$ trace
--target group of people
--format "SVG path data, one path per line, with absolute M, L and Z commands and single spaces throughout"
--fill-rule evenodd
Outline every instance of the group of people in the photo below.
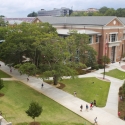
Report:
M 96 107 L 96 100 L 94 100 L 94 101 L 90 103 L 90 110 L 92 110 L 95 105 Z M 94 124 L 98 125 L 97 124 L 97 116 L 94 120 Z M 81 113 L 83 109 L 83 105 L 81 103 L 80 108 Z M 86 106 L 86 111 L 88 111 L 89 107 L 87 103 Z
M 94 100 L 94 101 L 90 103 L 90 110 L 92 110 L 95 105 L 96 107 L 96 100 Z M 89 107 L 87 103 L 86 105 L 86 111 L 87 109 L 87 112 Z M 83 105 L 80 106 L 80 111 L 82 111 L 83 107 Z

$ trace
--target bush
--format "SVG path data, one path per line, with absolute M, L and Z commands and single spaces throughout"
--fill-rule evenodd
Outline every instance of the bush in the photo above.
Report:
M 99 68 L 102 69 L 104 68 L 104 65 L 100 64 L 99 63 Z
M 91 68 L 94 69 L 98 70 L 99 69 L 99 65 L 97 64 L 96 64 Z

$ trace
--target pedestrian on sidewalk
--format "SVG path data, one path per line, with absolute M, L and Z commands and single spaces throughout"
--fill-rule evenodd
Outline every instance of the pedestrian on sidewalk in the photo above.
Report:
M 86 111 L 88 111 L 88 104 L 86 104 Z
M 97 125 L 97 116 L 94 120 L 94 125 Z
M 43 88 L 44 84 L 43 86 L 43 82 L 41 85 L 41 88 Z
M 121 63 L 121 61 L 119 61 L 119 66 Z
M 93 106 L 91 101 L 90 106 L 90 110 L 92 110 Z
M 12 73 L 12 69 L 10 69 L 10 73 Z
M 94 106 L 96 106 L 96 100 L 94 100 Z
M 119 118 L 121 114 L 119 110 L 118 115 Z
M 27 81 L 28 83 L 29 79 L 27 76 Z
M 80 111 L 82 112 L 83 106 L 82 104 L 80 107 Z
M 75 90 L 74 93 L 75 98 L 77 94 Z

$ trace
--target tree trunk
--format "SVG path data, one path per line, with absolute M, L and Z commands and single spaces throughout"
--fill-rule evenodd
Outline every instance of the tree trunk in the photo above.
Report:
M 53 78 L 54 85 L 57 85 L 58 81 L 58 76 L 56 75 L 54 75 Z

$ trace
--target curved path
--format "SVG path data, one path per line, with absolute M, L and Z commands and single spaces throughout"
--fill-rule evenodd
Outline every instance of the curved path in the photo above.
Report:
M 0 61 L 1 67 L 0 69 L 9 74 L 13 77 L 17 79 L 22 82 L 38 91 L 52 99 L 70 110 L 77 114 L 86 119 L 92 123 L 94 122 L 94 118 L 97 117 L 98 117 L 98 125 L 116 125 L 120 124 L 121 125 L 125 125 L 125 121 L 122 120 L 118 118 L 116 114 L 117 111 L 113 110 L 117 107 L 118 99 L 118 95 L 117 93 L 118 87 L 122 85 L 123 81 L 124 80 L 120 80 L 107 76 L 105 77 L 111 81 L 111 85 L 109 94 L 107 103 L 105 108 L 102 108 L 94 107 L 93 110 L 85 111 L 85 105 L 88 103 L 72 95 L 54 87 L 46 83 L 44 83 L 44 86 L 41 90 L 41 86 L 42 80 L 35 77 L 29 77 L 29 81 L 27 83 L 27 76 L 25 75 L 20 75 L 20 73 L 16 70 L 12 69 L 12 73 L 10 73 L 9 67 L 4 65 L 4 63 Z M 98 77 L 102 77 L 102 74 L 99 74 L 104 71 L 102 70 L 98 70 L 98 71 L 84 75 L 78 76 L 81 77 L 91 77 L 93 76 Z M 115 67 L 112 63 L 110 67 L 111 68 L 109 68 L 105 70 L 110 70 L 115 68 L 119 66 L 116 65 Z M 83 113 L 82 111 L 81 113 L 79 108 L 82 103 L 83 105 Z M 4 125 L 6 124 L 1 124 Z

